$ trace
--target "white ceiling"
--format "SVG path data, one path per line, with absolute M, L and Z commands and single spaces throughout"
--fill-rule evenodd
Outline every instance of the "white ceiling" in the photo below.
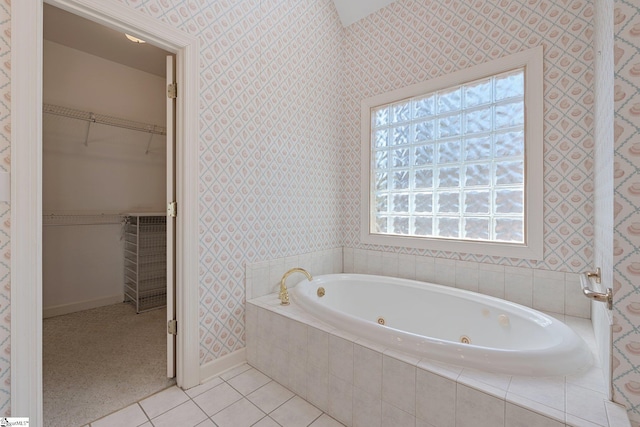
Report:
M 44 39 L 149 73 L 163 77 L 166 73 L 166 57 L 169 53 L 148 43 L 140 44 L 129 41 L 122 33 L 101 25 L 58 8 L 44 4 L 43 35 Z
M 394 2 L 396 0 L 333 0 L 341 20 L 344 28 L 376 11 Z
M 140 70 L 156 75 L 164 77 L 166 72 L 165 67 L 167 52 L 147 43 L 139 44 L 131 42 L 125 38 L 124 34 L 47 4 L 44 4 L 44 39 Z M 333 0 L 344 28 L 391 3 L 395 0 Z

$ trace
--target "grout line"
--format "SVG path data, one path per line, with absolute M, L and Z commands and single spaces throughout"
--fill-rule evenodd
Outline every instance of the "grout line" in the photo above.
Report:
M 247 400 L 248 402 L 256 408 L 262 413 L 266 416 L 270 415 L 267 413 L 255 404 L 249 399 L 245 396 L 243 396 L 243 399 Z
M 141 410 L 146 417 L 147 418 L 147 422 L 151 423 L 151 419 L 140 403 L 140 401 L 139 401 L 135 403 Z M 143 423 L 139 425 L 142 425 L 146 423 Z
M 241 398 L 231 403 L 214 414 L 209 415 L 195 402 L 194 398 L 200 396 L 201 394 L 191 397 L 183 389 L 177 388 L 187 396 L 188 400 L 177 405 L 157 415 L 154 419 L 162 416 L 174 409 L 186 403 L 190 400 L 197 408 L 205 414 L 207 418 L 203 422 L 208 420 L 216 426 L 218 425 L 213 421 L 212 417 L 243 399 L 247 400 L 261 412 L 266 415 L 257 421 L 254 425 L 266 418 L 269 418 L 278 425 L 281 425 L 269 415 L 274 412 L 296 397 L 298 397 L 318 409 L 321 413 L 306 426 L 310 426 L 326 413 L 319 408 L 275 380 L 267 375 L 270 381 L 245 395 L 219 376 L 211 378 L 208 381 L 214 381 L 216 377 L 223 381 L 207 391 L 211 390 L 225 383 L 236 392 L 241 395 Z M 287 399 L 268 413 L 252 402 L 247 396 L 271 383 L 272 382 L 276 383 L 292 393 L 292 396 Z M 172 387 L 177 387 L 177 385 L 173 385 L 150 395 L 132 404 L 125 407 L 136 405 L 140 408 L 147 419 L 142 425 L 148 423 L 152 423 L 152 420 L 142 406 L 140 402 L 160 393 Z M 89 427 L 95 422 L 107 417 L 123 409 L 121 409 L 85 425 Z M 229 379 L 230 380 L 249 370 L 248 369 Z M 263 372 L 250 365 L 250 368 L 262 373 Z
M 252 394 L 261 389 L 265 387 L 272 382 L 278 383 L 277 382 L 269 377 L 270 379 L 270 381 L 266 383 L 254 390 L 249 393 L 244 397 L 246 397 L 251 394 Z
M 307 426 L 310 426 L 315 422 L 321 417 L 322 417 L 323 414 L 324 416 L 324 412 L 320 412 L 322 413 L 319 415 L 308 424 Z
M 185 403 L 187 402 L 185 400 L 184 402 L 177 404 L 158 414 L 153 418 L 157 418 L 180 406 Z M 174 387 L 187 397 L 188 400 L 192 399 L 187 395 L 185 391 L 176 385 L 174 384 L 173 386 L 165 389 L 153 395 L 152 396 L 156 395 L 162 392 Z M 141 400 L 137 402 L 142 409 L 142 405 L 139 403 L 143 400 L 145 400 L 149 397 L 146 398 Z M 145 413 L 149 419 L 150 421 L 149 415 Z
M 298 395 L 294 393 L 294 395 L 289 398 L 284 402 L 275 408 L 270 412 L 266 415 L 269 415 L 277 410 L 283 406 Z M 311 405 L 311 403 L 305 400 L 305 402 L 310 403 Z M 314 405 L 313 405 L 314 407 L 316 406 Z
M 255 426 L 256 425 L 262 421 L 266 418 L 269 418 L 269 416 L 268 414 L 266 415 L 259 420 L 252 424 L 251 426 Z M 272 418 L 272 421 L 276 423 L 279 427 L 280 425 L 280 424 L 276 422 Z
M 213 422 L 211 419 L 211 415 L 210 417 L 197 403 L 194 399 L 190 397 L 190 400 L 195 404 L 197 408 L 203 412 L 208 417 L 206 418 L 210 420 Z M 218 386 L 213 386 L 212 389 L 216 387 Z M 214 425 L 216 425 L 215 422 Z M 221 385 L 220 383 L 219 385 Z M 200 396 L 199 394 L 198 396 Z

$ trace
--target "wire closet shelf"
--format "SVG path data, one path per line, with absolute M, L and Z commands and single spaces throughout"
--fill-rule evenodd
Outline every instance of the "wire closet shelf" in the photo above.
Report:
M 45 213 L 42 217 L 42 226 L 66 226 L 89 225 L 93 226 L 100 225 L 124 225 L 126 217 L 121 214 L 97 213 Z
M 135 305 L 136 311 L 138 313 L 166 306 L 167 279 L 166 236 L 166 216 L 137 216 L 133 215 L 127 217 L 124 227 L 125 245 L 124 285 L 125 301 L 130 302 Z
M 102 114 L 94 113 L 61 106 L 50 104 L 43 104 L 43 113 L 55 115 L 85 121 L 91 123 L 103 124 L 152 134 L 161 135 L 166 135 L 166 128 L 162 126 L 133 121 Z

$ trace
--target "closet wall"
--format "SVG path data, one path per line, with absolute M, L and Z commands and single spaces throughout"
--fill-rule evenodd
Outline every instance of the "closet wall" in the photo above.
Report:
M 45 317 L 67 313 L 123 301 L 123 251 L 121 214 L 129 212 L 165 212 L 166 140 L 164 136 L 69 118 L 44 113 L 43 119 L 43 305 Z M 45 40 L 43 60 L 43 103 L 50 104 L 161 126 L 165 124 L 165 79 Z

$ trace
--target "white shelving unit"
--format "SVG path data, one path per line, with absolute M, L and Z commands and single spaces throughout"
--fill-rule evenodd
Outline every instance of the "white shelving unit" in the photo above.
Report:
M 139 313 L 166 306 L 166 291 L 167 287 L 166 264 L 166 215 L 149 213 L 131 213 L 125 215 L 124 235 L 125 239 L 124 280 L 125 301 L 133 303 Z

